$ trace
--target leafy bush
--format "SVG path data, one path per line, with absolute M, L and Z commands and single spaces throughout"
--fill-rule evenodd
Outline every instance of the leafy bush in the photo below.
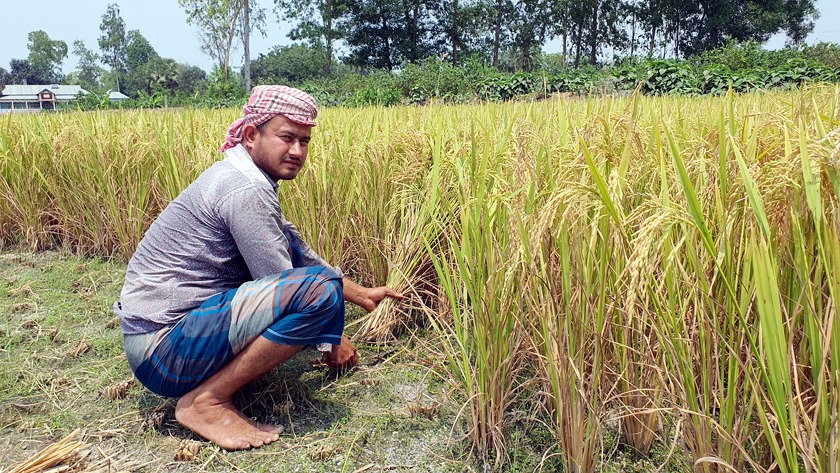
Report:
M 461 103 L 481 95 L 486 79 L 490 76 L 498 76 L 498 71 L 487 64 L 484 58 L 479 55 L 473 55 L 466 59 L 462 65 L 456 66 L 437 56 L 429 57 L 417 64 L 406 64 L 397 75 L 397 83 L 403 95 L 409 103 L 419 104 L 426 103 L 433 99 L 451 103 Z
M 564 63 L 561 53 L 541 53 L 538 59 L 539 69 L 542 71 L 550 75 L 556 75 L 564 73 L 570 69 L 571 65 L 567 63 Z
M 331 76 L 307 81 L 297 86 L 312 95 L 320 106 L 358 106 L 367 104 L 393 105 L 401 102 L 402 98 L 395 76 L 385 71 L 353 71 L 346 69 Z
M 773 69 L 780 67 L 790 59 L 801 57 L 801 53 L 795 48 L 789 47 L 778 50 L 768 50 L 762 49 L 760 43 L 752 40 L 739 43 L 731 40 L 725 45 L 715 49 L 707 51 L 696 57 L 687 60 L 698 67 L 716 66 L 725 66 L 735 72 L 743 70 L 760 68 Z
M 109 100 L 109 91 L 98 92 L 96 91 L 91 91 L 87 94 L 78 93 L 73 101 L 61 106 L 59 110 L 87 110 L 108 109 L 117 107 L 117 105 Z
M 424 103 L 433 98 L 438 98 L 448 101 L 454 101 L 458 97 L 464 94 L 468 88 L 464 69 L 457 67 L 437 56 L 433 56 L 425 59 L 418 64 L 409 64 L 403 67 L 397 76 L 397 84 L 405 97 L 412 103 Z
M 371 105 L 388 106 L 397 105 L 401 102 L 402 96 L 399 90 L 392 86 L 384 87 L 370 86 L 359 89 L 355 91 L 348 105 L 355 106 L 364 106 Z
M 215 66 L 208 79 L 208 85 L 206 93 L 202 95 L 196 94 L 196 98 L 200 105 L 208 106 L 212 108 L 216 108 L 236 106 L 240 106 L 246 101 L 250 91 L 246 92 L 244 89 L 244 84 L 240 81 L 242 77 L 237 74 L 229 74 L 226 81 L 223 72 L 218 66 Z
M 569 70 L 561 74 L 554 76 L 555 92 L 564 92 L 576 94 L 581 94 L 598 93 L 595 89 L 600 87 L 607 80 L 608 75 L 593 66 L 585 66 L 576 70 Z M 611 84 L 610 87 L 615 87 Z
M 825 42 L 820 42 L 812 46 L 806 45 L 802 47 L 801 54 L 804 59 L 810 60 L 835 70 L 840 69 L 840 44 Z
M 650 94 L 674 94 L 678 95 L 697 94 L 701 93 L 699 80 L 691 66 L 686 61 L 670 60 L 651 60 L 644 64 L 644 72 L 642 86 L 642 92 Z
M 324 50 L 301 44 L 294 44 L 286 46 L 272 48 L 268 54 L 260 54 L 256 60 L 251 61 L 251 75 L 253 84 L 297 84 L 312 79 L 324 77 L 326 69 L 326 55 Z
M 620 90 L 634 90 L 645 78 L 645 71 L 640 62 L 631 58 L 613 67 L 610 72 L 611 77 L 615 78 L 616 87 Z
M 521 72 L 510 74 L 500 74 L 486 78 L 479 95 L 485 100 L 503 101 L 510 100 L 516 96 L 530 93 L 534 91 L 535 85 L 534 75 L 529 73 Z

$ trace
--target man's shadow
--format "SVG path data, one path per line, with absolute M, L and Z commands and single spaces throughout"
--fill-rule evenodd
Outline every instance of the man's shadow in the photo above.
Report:
M 321 393 L 323 387 L 336 380 L 338 373 L 315 365 L 314 361 L 320 356 L 314 349 L 306 349 L 270 372 L 247 385 L 234 396 L 234 404 L 245 415 L 262 423 L 282 425 L 284 429 L 283 436 L 302 436 L 312 432 L 328 432 L 340 421 L 351 413 L 345 404 L 333 401 Z M 175 418 L 176 399 L 161 397 L 141 387 L 143 391 L 138 400 L 138 408 L 142 419 L 141 430 L 154 429 L 165 435 L 181 439 L 203 440 L 192 432 L 179 424 Z

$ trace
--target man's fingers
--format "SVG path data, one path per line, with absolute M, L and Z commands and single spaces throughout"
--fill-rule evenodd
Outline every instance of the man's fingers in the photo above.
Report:
M 405 297 L 402 294 L 395 291 L 389 288 L 386 288 L 385 294 L 388 296 L 398 299 L 401 299 Z
M 378 288 L 374 292 L 382 296 L 378 298 L 380 300 L 386 297 L 391 297 L 401 299 L 404 297 L 401 293 L 397 292 L 392 289 L 388 287 L 383 286 Z

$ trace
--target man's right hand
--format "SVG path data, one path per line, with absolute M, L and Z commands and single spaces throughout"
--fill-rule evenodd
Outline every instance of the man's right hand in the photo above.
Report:
M 345 336 L 342 336 L 340 345 L 333 345 L 331 352 L 325 353 L 324 356 L 324 361 L 330 368 L 337 369 L 349 369 L 359 363 L 359 357 L 356 349 L 352 342 Z

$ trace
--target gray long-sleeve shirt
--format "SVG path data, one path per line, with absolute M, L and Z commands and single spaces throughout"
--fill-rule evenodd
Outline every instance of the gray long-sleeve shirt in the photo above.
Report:
M 129 263 L 120 299 L 115 308 L 125 334 L 145 333 L 176 322 L 211 296 L 238 287 L 245 282 L 262 278 L 298 266 L 329 265 L 304 242 L 296 228 L 283 217 L 277 196 L 277 184 L 256 166 L 245 148 L 239 145 L 225 152 L 225 159 L 214 164 L 167 206 L 147 231 Z

